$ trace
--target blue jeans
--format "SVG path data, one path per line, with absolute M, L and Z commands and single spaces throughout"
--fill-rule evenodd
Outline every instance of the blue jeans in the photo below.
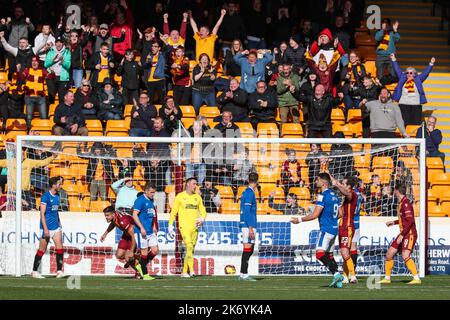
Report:
M 79 88 L 81 85 L 82 80 L 83 76 L 83 70 L 81 69 L 73 69 L 72 72 L 72 77 L 74 85 L 75 88 Z
M 344 99 L 343 99 L 345 107 L 345 109 L 344 114 L 345 112 L 345 117 L 347 117 L 348 111 L 350 109 L 359 109 L 359 107 L 360 99 L 356 99 L 346 94 L 344 94 Z
M 266 41 L 263 39 L 259 41 L 254 41 L 248 40 L 248 44 L 247 46 L 249 50 L 255 49 L 257 50 L 262 49 L 266 49 L 267 47 Z
M 120 114 L 112 112 L 107 112 L 103 115 L 103 119 L 106 121 L 111 120 L 121 120 L 122 118 Z
M 216 98 L 214 90 L 212 93 L 204 94 L 196 90 L 192 90 L 192 103 L 197 115 L 199 114 L 199 113 L 200 108 L 204 102 L 207 106 L 216 106 Z
M 138 128 L 131 128 L 129 132 L 129 136 L 134 137 L 149 137 L 151 135 L 151 131 L 146 129 Z
M 193 163 L 187 163 L 186 166 L 186 179 L 188 179 L 192 177 L 196 177 L 199 184 L 201 185 L 205 179 L 206 175 L 206 164 L 204 163 L 197 163 L 191 164 Z
M 33 119 L 34 107 L 36 105 L 38 106 L 38 110 L 40 114 L 40 118 L 43 119 L 47 119 L 47 113 L 46 102 L 45 97 L 41 97 L 37 96 L 36 97 L 26 96 L 25 99 L 27 118 L 27 124 L 31 125 L 31 120 Z

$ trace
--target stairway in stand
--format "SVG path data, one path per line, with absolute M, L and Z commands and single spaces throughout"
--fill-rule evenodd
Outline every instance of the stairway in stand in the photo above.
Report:
M 419 73 L 424 70 L 433 56 L 436 58 L 436 63 L 431 74 L 424 84 L 428 102 L 423 108 L 425 116 L 432 114 L 438 118 L 437 128 L 441 130 L 443 134 L 443 141 L 441 145 L 441 151 L 446 154 L 446 170 L 450 173 L 450 47 L 447 43 L 448 33 L 448 28 L 444 25 L 444 31 L 439 31 L 440 12 L 436 12 L 436 17 L 431 16 L 432 6 L 431 2 L 423 2 L 423 0 L 369 0 L 366 5 L 376 4 L 380 6 L 382 18 L 390 18 L 392 23 L 396 20 L 400 22 L 398 31 L 401 37 L 397 46 L 398 50 L 397 57 L 402 68 L 410 66 L 414 67 Z

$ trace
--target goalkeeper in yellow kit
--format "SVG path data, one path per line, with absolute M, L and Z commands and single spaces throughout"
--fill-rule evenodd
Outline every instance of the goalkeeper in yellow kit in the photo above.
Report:
M 196 178 L 189 178 L 186 182 L 186 190 L 176 196 L 169 220 L 169 235 L 174 236 L 175 234 L 173 225 L 176 217 L 178 214 L 178 219 L 179 229 L 184 243 L 186 247 L 186 254 L 184 260 L 182 276 L 188 278 L 194 275 L 194 251 L 198 235 L 198 229 L 202 226 L 207 214 L 201 196 L 196 193 L 197 183 Z

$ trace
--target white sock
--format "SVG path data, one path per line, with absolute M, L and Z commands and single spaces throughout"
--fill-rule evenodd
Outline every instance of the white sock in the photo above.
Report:
M 385 276 L 386 281 L 387 280 L 390 280 L 391 277 L 389 276 Z
M 420 280 L 419 275 L 417 275 L 415 276 L 414 277 L 415 280 Z
M 248 274 L 241 274 L 240 277 L 243 278 L 247 278 L 248 276 Z

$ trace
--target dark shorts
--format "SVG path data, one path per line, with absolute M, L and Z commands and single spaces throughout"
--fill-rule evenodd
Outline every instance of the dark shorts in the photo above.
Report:
M 397 240 L 400 235 L 396 237 L 392 243 L 391 242 L 391 247 L 397 250 L 404 250 L 408 250 L 412 252 L 414 248 L 414 246 L 417 240 L 417 234 L 411 233 L 410 233 L 403 238 L 401 245 L 397 244 Z
M 353 237 L 355 233 L 355 229 L 351 227 L 344 227 L 339 229 L 339 246 L 342 250 L 342 248 L 346 248 L 350 249 L 351 247 Z
M 123 234 L 121 239 L 118 244 L 118 249 L 126 250 L 130 250 L 131 248 L 131 242 L 132 244 L 131 238 L 130 236 Z

